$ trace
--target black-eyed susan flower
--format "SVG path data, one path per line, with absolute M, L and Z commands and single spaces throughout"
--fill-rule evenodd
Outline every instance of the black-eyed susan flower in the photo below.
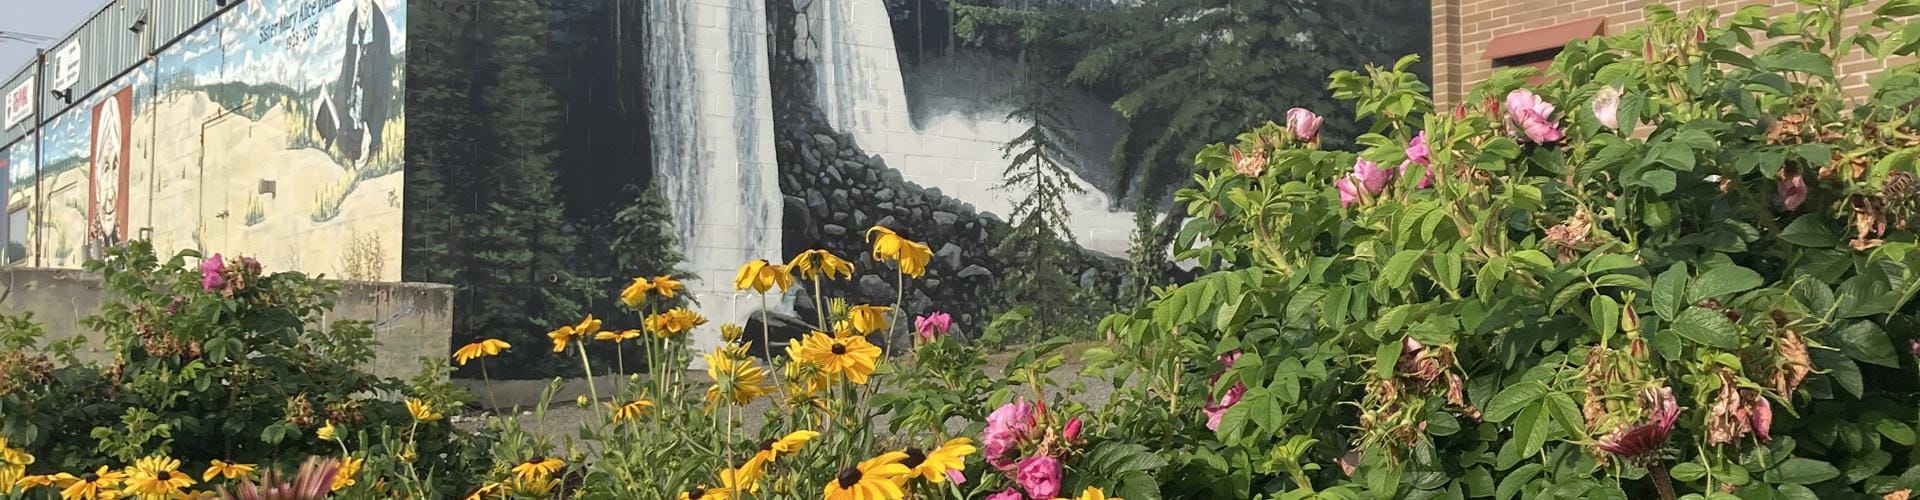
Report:
M 558 479 L 551 476 L 534 476 L 530 477 L 516 477 L 510 480 L 510 488 L 516 496 L 540 498 L 546 498 L 559 483 Z
M 504 497 L 505 493 L 506 485 L 500 482 L 489 482 L 476 489 L 464 498 L 467 500 L 482 500 L 487 498 Z
M 444 418 L 444 415 L 434 409 L 431 404 L 419 399 L 410 399 L 405 403 L 410 415 L 417 421 L 422 422 L 427 422 L 436 421 Z
M 808 430 L 799 430 L 787 434 L 777 439 L 770 439 L 762 442 L 759 448 L 753 456 L 749 458 L 743 469 L 763 470 L 766 465 L 771 463 L 779 457 L 797 452 L 810 440 L 819 436 L 819 432 Z
M 110 499 L 117 496 L 117 489 L 126 478 L 125 474 L 119 471 L 112 470 L 106 466 L 101 466 L 96 471 L 77 476 L 74 481 L 65 485 L 60 492 L 62 500 L 93 500 Z
M 888 324 L 888 317 L 891 307 L 862 304 L 853 306 L 848 310 L 847 319 L 853 331 L 861 335 L 867 335 L 873 332 L 887 328 Z
M 13 482 L 12 485 L 22 492 L 38 488 L 62 485 L 67 481 L 73 480 L 73 475 L 65 473 L 58 473 L 56 474 L 24 475 Z
M 658 295 L 665 299 L 671 299 L 675 297 L 676 293 L 684 289 L 684 285 L 678 280 L 670 276 L 655 276 L 652 281 L 652 287 L 653 293 Z
M 24 450 L 10 446 L 8 440 L 5 436 L 0 436 L 0 468 L 11 466 L 23 468 L 34 463 L 35 458 Z
M 181 493 L 183 489 L 192 486 L 195 482 L 190 475 L 178 472 L 179 460 L 162 456 L 150 456 L 138 460 L 133 467 L 128 470 L 124 492 L 146 498 L 171 498 Z
M 815 330 L 803 340 L 799 352 L 802 359 L 818 366 L 825 372 L 836 377 L 843 376 L 856 384 L 865 384 L 869 376 L 875 369 L 882 350 L 868 342 L 864 337 L 854 336 L 836 338 Z
M 595 335 L 595 339 L 601 341 L 609 341 L 617 343 L 621 343 L 625 341 L 639 338 L 642 334 L 640 330 L 636 329 L 630 329 L 628 330 L 619 331 L 609 330 L 600 332 Z
M 831 382 L 830 376 L 817 365 L 808 360 L 799 352 L 799 343 L 789 343 L 786 347 L 787 354 L 791 362 L 785 363 L 782 368 L 783 381 L 786 385 L 786 390 L 790 395 L 803 396 L 810 396 L 826 390 Z
M 911 470 L 898 462 L 906 457 L 903 452 L 890 452 L 841 470 L 824 485 L 823 500 L 897 500 L 905 496 L 901 484 Z
M 536 456 L 515 466 L 511 470 L 517 478 L 549 477 L 555 474 L 564 467 L 565 462 L 556 457 Z
M 738 359 L 728 354 L 723 350 L 717 350 L 704 356 L 708 366 L 707 371 L 713 382 L 706 392 L 706 400 L 709 405 L 717 404 L 723 400 L 740 405 L 744 405 L 768 393 L 770 388 L 766 385 L 766 369 L 756 365 L 752 359 Z
M 336 491 L 357 484 L 356 476 L 364 462 L 363 458 L 344 457 L 337 468 L 330 486 L 330 491 Z
M 666 339 L 680 336 L 708 322 L 707 318 L 687 307 L 678 307 L 649 316 L 644 322 L 645 328 L 659 338 Z
M 756 259 L 740 267 L 733 282 L 737 290 L 752 290 L 763 294 L 776 287 L 783 292 L 793 285 L 793 277 L 786 266 L 769 262 L 764 259 Z
M 653 287 L 651 281 L 645 277 L 635 277 L 628 287 L 624 288 L 620 294 L 619 298 L 622 303 L 630 308 L 638 309 L 644 304 Z
M 679 493 L 678 500 L 732 500 L 734 497 L 730 489 L 722 487 L 712 488 L 701 486 Z
M 915 242 L 906 238 L 883 226 L 874 226 L 867 231 L 867 238 L 873 245 L 872 258 L 877 261 L 894 260 L 898 262 L 902 273 L 910 277 L 918 278 L 924 275 L 926 268 L 932 257 L 932 253 L 929 247 L 923 243 Z
M 911 447 L 903 452 L 907 455 L 900 462 L 911 469 L 911 474 L 933 483 L 944 483 L 951 471 L 963 471 L 965 467 L 965 457 L 974 453 L 978 450 L 967 437 L 950 439 L 938 448 L 931 450 L 923 450 Z
M 612 417 L 612 421 L 616 423 L 635 421 L 650 413 L 656 404 L 642 397 L 627 403 L 618 405 L 611 403 L 602 403 L 607 406 Z
M 744 327 L 738 324 L 732 323 L 725 323 L 720 328 L 722 341 L 731 343 L 737 341 L 741 338 L 744 333 Z
M 329 419 L 321 427 L 316 430 L 316 437 L 323 441 L 336 441 L 338 436 L 338 430 Z
M 211 465 L 202 475 L 202 481 L 210 481 L 217 477 L 224 477 L 228 479 L 236 479 L 250 476 L 255 472 L 256 466 L 252 464 L 231 463 L 219 459 L 211 460 Z
M 764 464 L 749 461 L 747 465 L 737 468 L 729 468 L 723 470 L 718 474 L 723 488 L 729 492 L 740 492 L 750 494 L 758 494 L 761 489 L 761 482 L 765 477 L 765 472 Z
M 1097 487 L 1088 487 L 1081 495 L 1074 499 L 1069 499 L 1061 498 L 1055 500 L 1124 500 L 1119 497 L 1110 497 L 1105 495 L 1103 490 Z
M 823 248 L 816 247 L 802 252 L 791 259 L 786 265 L 789 269 L 802 278 L 809 280 L 844 278 L 851 278 L 854 268 L 851 263 L 835 255 Z
M 602 322 L 589 314 L 579 323 L 575 325 L 566 325 L 549 332 L 548 335 L 554 345 L 553 353 L 563 352 L 567 345 L 574 341 L 590 337 L 599 332 Z
M 473 359 L 496 356 L 512 347 L 509 343 L 496 339 L 485 339 L 478 342 L 471 343 L 461 347 L 454 354 L 454 359 L 457 365 L 463 366 Z

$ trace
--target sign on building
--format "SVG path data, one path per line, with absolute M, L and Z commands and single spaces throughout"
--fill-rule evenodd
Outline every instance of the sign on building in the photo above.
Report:
M 55 51 L 53 69 L 50 88 L 54 90 L 70 90 L 79 80 L 82 56 L 82 46 L 77 38 L 67 42 Z
M 5 96 L 4 115 L 4 123 L 3 127 L 10 128 L 27 119 L 33 113 L 34 82 L 31 78 L 22 82 L 17 86 L 7 92 Z

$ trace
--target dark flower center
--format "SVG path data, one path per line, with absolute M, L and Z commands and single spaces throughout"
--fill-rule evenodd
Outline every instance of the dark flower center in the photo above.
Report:
M 535 456 L 527 460 L 527 464 L 539 464 L 545 461 L 543 456 Z
M 906 457 L 899 462 L 910 469 L 915 468 L 924 463 L 927 457 L 922 449 L 910 447 L 905 451 Z
M 91 483 L 96 481 L 100 478 L 97 474 L 93 473 L 87 473 L 80 476 L 84 482 Z
M 692 500 L 697 500 L 701 499 L 704 495 L 704 490 L 698 489 L 692 489 L 687 492 L 688 498 Z
M 847 349 L 845 345 L 841 343 L 835 342 L 831 348 L 831 352 L 835 355 L 844 355 L 847 353 Z
M 861 471 L 856 467 L 850 467 L 840 471 L 837 477 L 837 482 L 842 489 L 849 489 L 860 482 L 862 475 Z
M 759 449 L 763 451 L 771 450 L 776 441 L 777 440 L 771 439 L 767 439 L 761 443 Z
M 171 480 L 171 472 L 162 470 L 158 472 L 155 477 L 162 482 Z

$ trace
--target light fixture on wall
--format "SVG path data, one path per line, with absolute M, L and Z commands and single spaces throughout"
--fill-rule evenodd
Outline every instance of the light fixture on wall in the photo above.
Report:
M 133 21 L 133 23 L 127 28 L 130 32 L 139 33 L 143 31 L 147 22 L 145 18 L 140 18 Z
M 277 199 L 277 181 L 265 179 L 259 179 L 257 194 L 269 195 Z
M 216 6 L 221 7 L 226 7 L 230 0 L 215 0 Z
M 64 89 L 59 89 L 51 91 L 52 95 L 66 104 L 72 104 L 72 91 L 71 87 Z

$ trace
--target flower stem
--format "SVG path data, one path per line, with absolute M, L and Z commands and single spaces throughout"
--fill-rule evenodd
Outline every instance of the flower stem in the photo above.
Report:
M 816 307 L 817 322 L 819 327 L 819 331 L 826 332 L 831 332 L 831 328 L 827 324 L 825 315 L 826 311 L 823 302 L 823 281 L 818 274 L 813 277 L 813 285 L 812 290 Z
M 481 358 L 480 365 L 483 376 L 483 382 L 486 388 L 493 411 L 497 414 L 501 408 L 497 401 L 497 398 L 491 385 L 490 376 L 488 372 L 485 359 Z
M 594 382 L 590 362 L 586 352 L 585 351 L 586 343 L 582 342 L 576 345 L 581 358 L 590 396 L 592 399 L 592 406 L 596 409 L 596 413 L 601 413 L 603 417 L 605 413 L 600 411 L 598 404 L 600 400 L 597 395 L 597 388 Z
M 896 336 L 895 331 L 900 322 L 900 314 L 904 304 L 904 269 L 897 270 L 896 291 L 896 299 L 891 316 L 891 320 L 888 326 L 885 350 L 882 359 L 891 359 L 891 348 L 894 342 Z
M 1675 500 L 1677 497 L 1672 485 L 1668 470 L 1664 464 L 1655 463 L 1648 466 L 1648 470 L 1650 474 L 1650 479 L 1659 493 L 1662 500 Z

